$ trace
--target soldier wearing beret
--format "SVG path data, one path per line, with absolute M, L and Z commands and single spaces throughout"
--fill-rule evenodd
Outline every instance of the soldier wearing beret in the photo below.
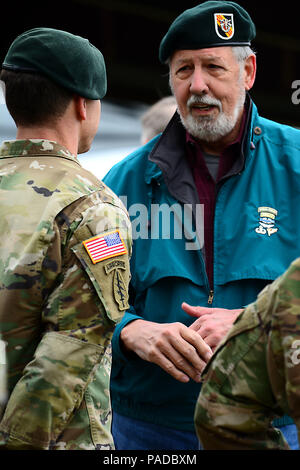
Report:
M 148 208 L 168 208 L 180 215 L 183 228 L 180 238 L 170 230 L 169 236 L 164 236 L 153 211 L 143 223 L 148 237 L 136 236 L 131 263 L 130 306 L 113 335 L 113 362 L 111 386 L 113 415 L 112 429 L 117 449 L 198 449 L 198 442 L 194 426 L 194 411 L 200 388 L 201 374 L 205 364 L 221 339 L 225 336 L 244 306 L 250 304 L 264 287 L 283 273 L 299 253 L 300 241 L 299 207 L 300 201 L 300 131 L 262 118 L 249 93 L 256 78 L 256 57 L 250 46 L 256 34 L 254 22 L 245 9 L 231 1 L 208 1 L 185 11 L 174 20 L 161 42 L 159 53 L 160 61 L 169 65 L 171 87 L 179 108 L 163 133 L 114 167 L 103 180 L 119 195 L 126 195 L 128 208 L 141 204 Z M 291 430 L 295 437 L 295 426 L 291 417 L 285 416 L 275 423 L 285 433 L 292 448 L 293 442 L 286 433 Z M 182 216 L 188 208 L 193 208 L 193 231 L 189 219 Z M 134 228 L 143 222 L 134 211 L 130 211 Z M 199 220 L 197 210 L 202 204 L 204 208 L 204 229 Z M 197 230 L 199 243 L 191 244 L 191 234 Z M 209 349 L 196 339 L 194 332 L 203 340 Z M 204 243 L 200 242 L 203 228 Z
M 204 381 L 195 411 L 195 423 L 198 435 L 205 449 L 212 450 L 287 450 L 289 447 L 281 432 L 272 425 L 273 420 L 286 414 L 292 416 L 297 426 L 298 436 L 300 436 L 300 420 L 299 416 L 300 398 L 300 302 L 300 261 L 298 257 L 291 265 L 285 273 L 261 292 L 255 302 L 249 305 L 239 317 L 226 337 L 219 346 L 212 360 L 203 375 Z
M 88 40 L 63 31 L 46 28 L 35 28 L 18 36 L 9 49 L 2 65 L 1 78 L 5 85 L 6 104 L 17 126 L 16 140 L 3 142 L 0 148 L 0 208 L 1 212 L 0 243 L 0 333 L 6 344 L 8 383 L 8 398 L 0 425 L 0 439 L 8 450 L 76 450 L 113 449 L 114 445 L 111 433 L 111 416 L 109 386 L 111 362 L 111 339 L 115 326 L 128 306 L 129 258 L 131 251 L 131 229 L 127 213 L 122 203 L 107 186 L 81 167 L 76 154 L 89 150 L 98 127 L 100 116 L 100 101 L 106 93 L 106 74 L 103 56 Z

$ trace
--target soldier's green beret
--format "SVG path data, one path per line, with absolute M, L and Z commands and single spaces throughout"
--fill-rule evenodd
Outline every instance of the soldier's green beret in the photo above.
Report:
M 61 30 L 40 27 L 32 29 L 23 33 L 16 38 L 11 45 L 2 64 L 2 68 L 14 71 L 24 71 L 40 73 L 46 76 L 63 87 L 83 97 L 94 100 L 102 99 L 106 95 L 107 86 L 106 69 L 104 59 L 102 53 L 86 39 Z
M 256 34 L 256 28 L 250 16 L 246 10 L 236 3 L 228 1 L 207 1 L 193 8 L 186 10 L 174 20 L 167 33 L 162 40 L 159 49 L 159 59 L 164 64 L 172 55 L 176 50 L 191 49 L 198 49 L 225 46 L 239 46 L 250 45 Z

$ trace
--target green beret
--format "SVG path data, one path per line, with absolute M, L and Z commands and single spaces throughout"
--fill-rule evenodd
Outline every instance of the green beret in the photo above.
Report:
M 256 28 L 249 14 L 239 5 L 233 2 L 227 1 L 207 1 L 193 8 L 186 10 L 174 20 L 167 33 L 161 41 L 159 52 L 159 58 L 162 63 L 166 62 L 176 50 L 193 49 L 198 49 L 225 46 L 241 46 L 250 45 L 256 34 Z
M 101 99 L 105 96 L 107 88 L 106 70 L 103 56 L 100 51 L 87 40 L 83 38 L 64 31 L 48 28 L 35 28 L 21 34 L 14 40 L 9 49 L 2 65 L 2 68 L 14 71 L 24 71 L 40 73 L 46 76 L 61 86 L 79 95 L 88 99 L 95 100 Z

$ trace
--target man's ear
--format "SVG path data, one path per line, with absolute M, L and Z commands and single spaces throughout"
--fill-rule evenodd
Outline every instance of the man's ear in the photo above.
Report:
M 77 114 L 80 120 L 86 120 L 87 116 L 86 105 L 86 99 L 77 95 L 74 98 L 75 102 L 75 106 Z
M 245 62 L 244 71 L 244 78 L 245 88 L 248 92 L 253 86 L 255 81 L 256 75 L 256 56 L 253 54 L 248 57 Z

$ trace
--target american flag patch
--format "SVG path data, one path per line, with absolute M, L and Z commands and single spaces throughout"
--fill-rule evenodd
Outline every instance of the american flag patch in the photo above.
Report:
M 118 255 L 127 254 L 127 250 L 121 237 L 119 231 L 108 232 L 104 235 L 97 236 L 82 242 L 86 249 L 94 265 L 95 264 L 101 261 Z

